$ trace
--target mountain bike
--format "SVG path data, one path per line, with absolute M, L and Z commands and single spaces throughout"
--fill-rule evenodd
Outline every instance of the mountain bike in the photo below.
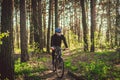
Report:
M 61 49 L 60 47 L 55 47 L 55 54 L 54 59 L 54 63 L 53 67 L 55 68 L 55 72 L 56 72 L 58 78 L 62 78 L 64 74 L 64 62 L 62 56 L 61 58 L 62 52 L 62 51 L 66 49 Z

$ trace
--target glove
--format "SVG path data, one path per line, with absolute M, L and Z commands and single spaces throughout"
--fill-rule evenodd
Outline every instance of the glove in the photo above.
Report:
M 55 50 L 55 48 L 53 47 L 51 47 L 51 50 Z

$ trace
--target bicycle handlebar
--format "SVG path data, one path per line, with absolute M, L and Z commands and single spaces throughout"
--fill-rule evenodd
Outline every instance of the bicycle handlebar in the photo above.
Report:
M 56 50 L 59 49 L 64 51 L 68 49 L 64 48 L 62 49 L 61 47 L 57 46 L 55 47 L 51 47 L 52 50 Z

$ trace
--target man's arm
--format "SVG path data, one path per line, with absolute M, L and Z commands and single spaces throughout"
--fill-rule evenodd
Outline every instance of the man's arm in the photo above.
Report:
M 66 37 L 65 39 L 64 35 L 62 35 L 62 39 L 66 48 L 68 48 L 67 42 L 66 41 Z

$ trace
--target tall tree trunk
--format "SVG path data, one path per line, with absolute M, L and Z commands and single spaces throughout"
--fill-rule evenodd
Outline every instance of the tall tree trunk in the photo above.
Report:
M 84 45 L 84 51 L 88 51 L 88 28 L 86 22 L 86 15 L 85 11 L 84 0 L 80 0 L 80 4 L 82 9 L 82 21 L 83 29 L 83 33 Z
M 61 27 L 64 28 L 64 21 L 65 15 L 64 17 L 65 9 L 65 2 L 64 0 L 62 4 L 64 5 L 62 5 L 63 9 L 61 16 Z
M 97 39 L 99 44 L 95 46 L 99 47 L 98 46 L 101 48 L 101 43 L 100 39 L 102 31 L 103 21 L 103 16 L 101 16 L 101 22 L 99 28 L 98 35 Z
M 52 34 L 54 34 L 54 14 L 53 5 L 51 6 L 52 8 L 51 7 L 52 10 L 51 15 L 52 21 L 51 19 L 52 23 L 51 26 L 52 24 Z M 52 0 L 52 4 L 53 4 L 53 0 Z
M 52 4 L 52 0 L 49 0 L 49 16 L 48 25 L 47 38 L 47 52 L 50 53 L 50 27 L 51 23 L 50 25 L 51 21 L 51 10 Z
M 55 0 L 55 28 L 59 27 L 58 26 L 58 0 Z
M 0 3 L 0 35 L 1 33 L 1 12 L 2 14 L 1 7 L 1 0 Z M 1 51 L 1 45 L 0 47 L 0 53 Z M 1 41 L 1 40 L 0 39 L 0 41 Z
M 27 39 L 28 39 L 27 35 L 26 26 L 26 17 L 25 4 L 25 0 L 20 0 L 20 36 L 21 40 L 20 38 L 21 42 L 21 62 L 25 62 L 29 60 L 28 51 L 28 44 Z
M 90 51 L 93 52 L 95 51 L 94 36 L 95 29 L 96 23 L 96 16 L 95 5 L 96 1 L 95 0 L 91 0 L 90 4 L 91 8 L 91 47 Z
M 112 25 L 111 20 L 111 9 L 110 11 L 111 7 L 111 2 L 112 1 L 108 0 L 108 28 L 109 26 L 108 30 L 109 28 L 109 33 L 110 43 L 110 47 L 113 48 L 113 43 L 112 39 L 113 41 L 112 37 L 113 33 L 112 35 L 112 28 L 111 23 Z
M 120 34 L 120 33 L 117 32 L 120 32 L 120 31 L 117 30 L 120 29 L 120 15 L 118 11 L 119 6 L 120 8 L 119 3 L 120 3 L 119 0 L 117 0 L 116 5 L 116 21 L 115 34 L 115 46 L 120 46 L 119 44 L 120 44 L 119 38 L 118 37 Z M 118 34 L 119 34 L 119 35 L 118 36 Z
M 37 43 L 39 43 L 39 35 L 38 26 L 38 22 L 37 15 L 38 17 L 37 12 L 37 0 L 32 0 L 32 20 L 34 28 L 34 41 Z
M 41 51 L 43 51 L 43 40 L 42 27 L 42 8 L 41 10 L 42 6 L 41 2 L 43 1 L 39 0 L 38 0 L 38 13 L 39 13 L 38 17 L 39 23 L 38 21 L 39 26 L 39 30 L 40 42 L 39 46 Z
M 14 80 L 14 64 L 13 55 L 14 51 L 13 48 L 14 50 L 13 41 L 13 0 L 3 0 L 2 5 L 2 9 L 1 24 L 1 32 L 4 33 L 2 32 L 7 32 L 7 31 L 9 32 L 9 36 L 5 38 L 2 39 L 2 43 L 3 42 L 1 46 L 0 59 L 0 80 L 4 80 L 6 79 L 10 80 Z
M 44 42 L 44 47 L 46 47 L 46 1 L 44 1 L 44 9 L 45 7 L 43 15 L 43 20 L 44 32 L 44 40 L 43 44 Z
M 110 41 L 111 33 L 110 35 L 111 31 L 110 33 L 111 29 L 111 23 L 110 10 L 110 0 L 107 0 L 108 5 L 107 6 L 107 28 L 106 37 L 106 41 L 110 44 L 111 44 Z
M 31 19 L 30 22 L 30 40 L 29 44 L 32 45 L 34 41 L 34 29 Z
M 32 45 L 34 41 L 34 28 L 32 20 L 32 16 L 33 14 L 31 12 L 30 17 L 30 40 L 29 44 Z

